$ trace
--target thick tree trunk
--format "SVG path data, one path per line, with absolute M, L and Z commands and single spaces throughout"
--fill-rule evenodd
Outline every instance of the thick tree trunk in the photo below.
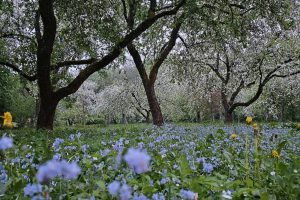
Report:
M 53 130 L 53 125 L 55 113 L 58 102 L 58 101 L 51 99 L 40 99 L 40 103 L 38 116 L 37 123 L 37 129 L 42 129 Z
M 224 118 L 225 116 L 224 122 L 229 124 L 233 122 L 233 110 L 231 110 L 231 106 L 227 101 L 227 97 L 225 93 L 223 91 L 221 94 L 222 102 L 224 109 Z
M 153 123 L 154 125 L 161 126 L 164 124 L 164 121 L 160 106 L 155 94 L 154 85 L 149 85 L 151 86 L 145 87 L 145 89 L 149 105 L 150 110 L 152 115 Z

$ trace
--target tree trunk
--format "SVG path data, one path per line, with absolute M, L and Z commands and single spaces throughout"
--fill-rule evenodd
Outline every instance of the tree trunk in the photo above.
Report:
M 164 121 L 160 106 L 155 94 L 154 85 L 149 85 L 151 86 L 145 87 L 145 89 L 149 105 L 150 110 L 152 115 L 153 123 L 154 125 L 161 126 L 164 124 Z
M 44 98 L 46 99 L 40 99 L 40 103 L 38 116 L 37 123 L 37 129 L 42 129 L 53 130 L 53 125 L 55 113 L 58 102 L 52 99 L 48 99 Z
M 231 112 L 227 110 L 225 110 L 225 115 L 224 113 L 225 117 L 225 123 L 230 124 L 233 122 L 233 112 Z
M 231 108 L 231 106 L 227 101 L 227 97 L 225 93 L 223 92 L 221 92 L 222 103 L 224 108 L 224 118 L 225 116 L 224 122 L 228 124 L 232 123 L 233 121 L 233 110 L 229 109 Z

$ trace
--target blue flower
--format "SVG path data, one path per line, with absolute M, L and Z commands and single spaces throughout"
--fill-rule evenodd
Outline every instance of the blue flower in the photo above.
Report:
M 61 173 L 60 162 L 55 160 L 50 160 L 45 164 L 39 167 L 37 174 L 37 179 L 39 183 L 46 183 L 50 181 L 52 179 L 57 176 Z
M 157 194 L 153 194 L 152 199 L 153 200 L 165 200 L 165 198 L 163 194 L 161 193 L 155 193 Z
M 2 183 L 6 183 L 8 179 L 8 174 L 7 176 L 6 170 L 2 169 L 1 171 L 0 169 L 0 182 Z
M 191 191 L 181 189 L 180 192 L 180 194 L 183 199 L 190 200 L 194 200 L 195 198 L 195 193 Z
M 110 150 L 108 149 L 103 150 L 105 151 L 100 150 L 100 152 L 101 156 L 105 157 L 106 156 L 110 153 Z
M 67 161 L 63 160 L 62 160 L 60 164 L 61 170 L 61 176 L 66 179 L 71 180 L 76 179 L 81 172 L 81 170 L 77 163 L 76 162 L 68 163 Z
M 74 141 L 75 140 L 75 136 L 76 135 L 73 134 L 69 135 L 69 139 L 70 141 Z
M 123 184 L 121 188 L 120 189 L 120 200 L 129 200 L 131 197 L 131 193 L 132 193 L 131 189 L 127 184 Z
M 64 142 L 64 139 L 58 138 L 56 138 L 52 146 L 53 146 L 53 148 L 55 152 L 59 151 L 60 147 L 60 144 Z
M 120 182 L 116 181 L 114 181 L 108 185 L 108 189 L 109 193 L 113 196 L 117 196 L 118 193 L 120 189 Z
M 145 195 L 141 194 L 143 195 L 135 196 L 134 195 L 133 200 L 148 200 L 148 199 Z
M 151 158 L 146 152 L 136 149 L 130 148 L 124 158 L 130 168 L 131 167 L 135 172 L 135 173 L 140 174 L 149 171 L 149 163 L 151 159 Z
M 29 183 L 29 185 L 28 183 L 24 189 L 24 195 L 27 196 L 32 197 L 37 194 L 42 192 L 42 185 L 38 184 L 33 184 Z
M 83 153 L 86 153 L 88 148 L 89 148 L 89 145 L 85 144 L 84 145 L 83 144 L 81 148 Z
M 209 163 L 203 163 L 203 171 L 208 174 L 210 174 L 213 170 L 213 165 Z
M 5 150 L 11 148 L 13 145 L 13 140 L 11 138 L 4 136 L 0 139 L 0 150 Z
M 65 179 L 71 180 L 72 179 L 76 179 L 79 174 L 80 174 L 81 170 L 77 163 L 76 162 L 70 163 L 64 160 L 60 161 L 54 160 L 50 160 L 45 164 L 39 167 L 37 174 L 37 179 L 39 183 L 46 183 L 50 181 L 52 179 L 58 176 L 62 177 Z

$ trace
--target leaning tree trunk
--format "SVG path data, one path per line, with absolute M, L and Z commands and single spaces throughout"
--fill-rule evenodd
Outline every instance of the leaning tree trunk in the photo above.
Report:
M 155 85 L 150 85 L 147 87 L 145 87 L 145 89 L 149 105 L 150 110 L 152 115 L 153 123 L 154 125 L 161 126 L 164 124 L 164 121 L 160 106 L 158 101 L 156 97 L 154 86 Z
M 53 129 L 53 125 L 56 108 L 58 104 L 58 101 L 51 99 L 42 98 L 40 99 L 39 114 L 38 112 L 37 127 L 39 129 L 44 129 L 51 130 Z

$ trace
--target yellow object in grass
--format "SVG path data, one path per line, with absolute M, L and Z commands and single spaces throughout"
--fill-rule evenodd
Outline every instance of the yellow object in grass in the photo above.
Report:
M 247 124 L 251 124 L 253 119 L 251 118 L 253 117 L 247 116 L 246 121 Z
M 231 139 L 235 140 L 237 138 L 237 134 L 233 133 L 232 135 L 231 133 L 230 139 Z
M 277 150 L 272 150 L 272 157 L 277 158 L 281 157 L 280 156 Z
M 6 128 L 13 128 L 12 117 L 11 113 L 9 112 L 5 112 L 3 117 L 1 118 L 4 118 L 3 126 Z
M 257 123 L 255 123 L 251 126 L 253 126 L 253 129 L 257 130 L 258 128 L 258 127 Z

